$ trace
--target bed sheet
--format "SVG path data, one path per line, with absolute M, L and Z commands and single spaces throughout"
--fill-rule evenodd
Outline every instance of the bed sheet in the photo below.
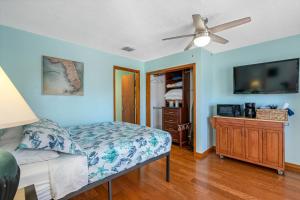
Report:
M 51 193 L 50 184 L 49 173 L 49 169 L 47 161 L 43 162 L 40 162 L 31 164 L 21 165 L 20 166 L 21 175 L 20 176 L 19 188 L 22 188 L 34 184 L 38 199 L 41 200 L 48 200 L 52 198 Z
M 55 159 L 47 161 L 23 165 L 20 165 L 21 174 L 19 188 L 34 184 L 37 194 L 39 200 L 59 199 L 70 193 L 75 191 L 79 189 L 88 184 L 88 173 L 87 160 L 86 156 L 70 155 L 66 154 L 62 154 L 61 156 Z
M 78 143 L 86 155 L 88 160 L 89 182 L 90 183 L 103 179 L 109 176 L 120 172 L 152 158 L 156 157 L 162 154 L 169 152 L 171 148 L 171 137 L 169 133 L 161 130 L 133 124 L 121 122 L 104 122 L 94 124 L 68 127 L 72 139 Z

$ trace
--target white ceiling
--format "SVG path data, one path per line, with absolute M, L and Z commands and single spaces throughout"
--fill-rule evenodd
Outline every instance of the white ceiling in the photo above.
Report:
M 181 34 L 194 33 L 191 15 L 197 13 L 209 18 L 208 27 L 247 16 L 252 16 L 252 23 L 219 33 L 231 42 L 225 45 L 211 43 L 206 49 L 214 53 L 284 37 L 300 33 L 300 0 L 294 0 L 0 0 L 0 24 L 75 43 L 108 52 L 145 61 L 182 51 L 190 40 L 189 38 L 162 42 L 162 38 Z M 126 45 L 137 49 L 130 53 L 119 50 Z

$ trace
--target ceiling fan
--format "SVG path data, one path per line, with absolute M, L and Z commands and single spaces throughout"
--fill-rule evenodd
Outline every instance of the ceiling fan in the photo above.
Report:
M 213 41 L 221 44 L 225 44 L 229 42 L 229 41 L 215 34 L 215 33 L 238 26 L 242 25 L 251 21 L 251 17 L 247 17 L 239 19 L 219 25 L 209 28 L 207 26 L 208 19 L 203 17 L 199 14 L 196 14 L 192 15 L 193 20 L 193 24 L 195 28 L 195 33 L 191 34 L 184 35 L 171 37 L 162 39 L 162 41 L 188 37 L 193 37 L 192 41 L 188 44 L 186 48 L 184 49 L 185 51 L 189 49 L 194 45 L 198 47 L 203 47 L 207 45 L 211 41 Z

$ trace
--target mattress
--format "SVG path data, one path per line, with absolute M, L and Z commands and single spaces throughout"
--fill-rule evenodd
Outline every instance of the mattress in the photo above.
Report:
M 30 164 L 20 165 L 21 174 L 19 188 L 21 188 L 30 185 L 35 185 L 36 192 L 39 200 L 59 199 L 70 193 L 80 189 L 84 186 L 88 184 L 88 172 L 87 161 L 86 156 L 82 156 L 65 154 L 61 154 L 58 158 L 52 160 Z
M 98 123 L 89 125 L 76 126 L 68 127 L 72 139 L 77 142 L 87 156 L 88 160 L 89 183 L 91 183 L 105 178 L 109 176 L 120 172 L 134 166 L 147 160 L 153 158 L 170 151 L 171 147 L 171 137 L 169 133 L 161 130 L 138 125 L 121 122 L 106 122 L 102 123 Z

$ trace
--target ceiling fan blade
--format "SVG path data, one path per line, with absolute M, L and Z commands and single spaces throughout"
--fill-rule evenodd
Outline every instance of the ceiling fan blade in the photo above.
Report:
M 190 43 L 185 47 L 184 51 L 186 51 L 190 49 L 190 48 L 194 46 L 194 42 L 195 36 Z
M 206 27 L 204 22 L 201 16 L 202 15 L 197 14 L 193 14 L 192 16 L 193 20 L 193 23 L 195 27 L 196 31 L 196 32 L 200 32 L 206 30 Z
M 224 44 L 228 43 L 229 41 L 224 38 L 212 33 L 209 34 L 209 35 L 212 41 L 219 43 Z
M 211 33 L 215 33 L 225 30 L 238 26 L 243 25 L 243 24 L 251 22 L 251 17 L 247 17 L 240 19 L 229 22 L 219 25 L 209 28 L 209 30 Z
M 182 38 L 195 36 L 197 34 L 188 34 L 186 35 L 176 36 L 162 39 L 163 41 L 168 40 L 177 39 Z

